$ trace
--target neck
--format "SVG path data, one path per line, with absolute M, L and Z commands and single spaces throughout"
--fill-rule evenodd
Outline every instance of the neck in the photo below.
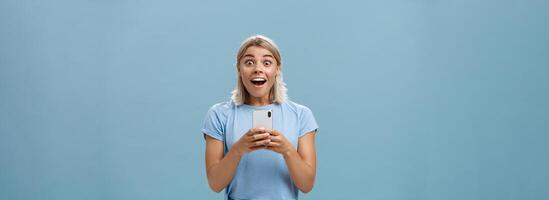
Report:
M 253 106 L 263 106 L 268 105 L 272 103 L 270 100 L 270 96 L 268 95 L 267 95 L 263 97 L 249 97 L 246 103 L 247 104 Z

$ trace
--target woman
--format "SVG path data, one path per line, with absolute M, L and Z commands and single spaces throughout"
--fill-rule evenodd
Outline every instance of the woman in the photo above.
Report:
M 287 100 L 286 88 L 282 78 L 282 62 L 278 47 L 272 40 L 264 36 L 258 35 L 246 39 L 241 45 L 237 55 L 236 65 L 238 81 L 230 101 L 216 104 L 211 107 L 207 114 L 202 131 L 206 142 L 206 154 L 205 159 L 208 182 L 211 189 L 216 192 L 226 189 L 225 195 L 226 199 L 298 199 L 298 189 L 305 193 L 312 190 L 316 174 L 316 163 L 315 134 L 318 128 L 317 124 L 311 110 L 304 106 Z M 272 129 L 261 127 L 252 128 L 252 114 L 254 110 L 272 110 Z

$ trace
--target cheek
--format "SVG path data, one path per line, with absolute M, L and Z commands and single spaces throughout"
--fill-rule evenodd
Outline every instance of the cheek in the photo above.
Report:
M 242 78 L 247 77 L 247 73 L 245 69 L 241 68 L 240 68 L 238 72 L 237 72 L 240 77 Z
M 278 73 L 277 68 L 272 68 L 271 70 L 270 68 L 267 72 L 267 73 L 269 76 L 270 77 L 274 78 L 277 74 Z

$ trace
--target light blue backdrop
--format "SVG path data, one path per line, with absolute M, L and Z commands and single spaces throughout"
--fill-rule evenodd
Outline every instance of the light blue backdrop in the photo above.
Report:
M 227 100 L 235 82 L 234 56 L 241 41 L 252 34 L 264 34 L 274 39 L 281 48 L 285 65 L 285 77 L 292 100 L 311 107 L 321 128 L 317 138 L 318 156 L 318 174 L 315 189 L 301 199 L 480 199 L 549 199 L 549 55 L 549 2 L 539 0 L 477 1 L 404 0 L 343 2 L 335 1 L 218 1 L 131 1 L 125 0 L 61 1 L 0 0 L 0 199 L 106 199 L 222 199 L 223 195 L 210 192 L 205 178 L 203 137 L 199 130 L 207 110 L 212 104 Z

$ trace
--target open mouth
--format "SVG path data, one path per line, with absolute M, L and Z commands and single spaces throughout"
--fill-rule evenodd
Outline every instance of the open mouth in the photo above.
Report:
M 261 86 L 265 84 L 267 80 L 264 78 L 255 78 L 251 80 L 252 84 L 254 84 L 256 86 Z

